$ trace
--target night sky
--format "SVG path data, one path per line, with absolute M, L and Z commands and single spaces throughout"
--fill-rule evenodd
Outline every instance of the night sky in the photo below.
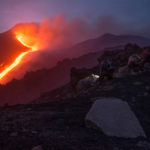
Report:
M 57 16 L 58 14 L 65 13 L 68 17 L 69 18 L 86 18 L 90 20 L 91 21 L 95 19 L 96 18 L 102 18 L 106 17 L 112 19 L 114 24 L 118 24 L 122 25 L 122 28 L 118 31 L 119 32 L 115 31 L 114 32 L 122 34 L 122 33 L 126 33 L 128 34 L 130 32 L 135 34 L 142 35 L 149 37 L 150 37 L 150 0 L 0 0 L 0 17 L 1 21 L 0 26 L 0 32 L 3 32 L 7 30 L 13 26 L 17 23 L 24 22 L 41 22 L 44 18 Z

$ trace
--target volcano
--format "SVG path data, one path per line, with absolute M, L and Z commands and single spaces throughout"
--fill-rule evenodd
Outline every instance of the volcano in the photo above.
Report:
M 20 64 L 24 56 L 28 54 L 30 52 L 36 51 L 37 50 L 36 41 L 36 36 L 34 36 L 31 34 L 30 33 L 31 29 L 29 26 L 23 27 L 19 25 L 16 25 L 16 26 L 7 32 L 1 34 L 0 37 L 0 50 L 1 48 L 0 54 L 1 58 L 0 56 L 0 83 L 4 83 L 2 81 L 5 76 L 10 72 L 17 66 Z
M 124 46 L 128 43 L 135 43 L 142 47 L 149 46 L 150 40 L 144 37 L 131 35 L 118 35 L 106 34 L 94 39 L 90 39 L 77 44 L 68 48 L 59 47 L 59 49 L 52 49 L 50 45 L 47 49 L 41 48 L 41 46 L 45 40 L 49 39 L 45 34 L 47 30 L 43 32 L 42 36 L 39 36 L 41 32 L 39 26 L 34 23 L 27 23 L 23 24 L 19 24 L 14 27 L 10 30 L 4 33 L 0 33 L 0 83 L 5 85 L 0 85 L 0 105 L 7 103 L 12 105 L 20 103 L 27 103 L 36 98 L 40 96 L 41 93 L 47 91 L 52 90 L 61 86 L 69 82 L 70 76 L 70 69 L 73 67 L 81 68 L 83 67 L 90 68 L 97 65 L 97 58 L 101 55 L 103 51 L 112 51 L 113 49 L 117 49 L 122 50 Z M 37 57 L 36 61 L 42 64 L 38 69 L 36 62 L 35 65 L 32 61 L 34 59 L 33 52 L 38 50 L 38 54 L 43 56 L 41 57 Z M 52 36 L 50 31 L 50 38 L 51 39 L 47 41 L 51 44 L 56 43 L 55 38 L 52 41 Z M 26 74 L 22 75 L 21 78 L 16 78 L 17 70 L 19 75 L 23 70 Z M 26 60 L 25 55 L 29 54 L 27 53 L 31 53 L 26 57 L 29 57 L 31 61 L 25 62 Z M 9 81 L 6 81 L 10 74 L 11 78 Z M 48 66 L 47 68 L 44 66 Z M 30 68 L 27 67 L 30 66 Z
M 0 34 L 0 80 L 2 81 L 5 76 L 14 68 L 19 64 L 22 58 L 30 49 L 30 48 L 22 44 L 21 43 L 16 37 L 13 32 L 14 31 L 10 30 L 4 33 Z
M 29 48 L 21 44 L 16 38 L 12 30 L 10 30 L 6 32 L 0 34 L 0 72 L 1 72 L 7 67 L 12 64 L 17 57 L 24 52 L 28 51 L 29 49 Z

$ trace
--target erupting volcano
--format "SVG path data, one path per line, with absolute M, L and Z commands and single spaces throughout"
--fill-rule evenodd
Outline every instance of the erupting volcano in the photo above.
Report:
M 35 51 L 39 50 L 38 49 L 38 46 L 35 44 L 37 43 L 36 38 L 34 33 L 33 35 L 33 31 L 34 31 L 31 26 L 22 26 L 24 27 L 20 26 L 16 26 L 13 30 L 13 34 L 16 40 L 18 40 L 21 44 L 27 48 L 29 49 L 26 51 L 21 52 L 14 60 L 12 63 L 4 67 L 4 68 L 0 73 L 0 82 L 6 77 L 8 73 L 9 73 L 17 66 L 21 63 L 22 60 L 23 62 L 23 57 L 29 53 Z

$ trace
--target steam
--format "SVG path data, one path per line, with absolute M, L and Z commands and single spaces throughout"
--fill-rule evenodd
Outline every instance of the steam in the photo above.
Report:
M 50 17 L 45 19 L 40 23 L 27 23 L 17 24 L 14 28 L 13 30 L 16 31 L 21 31 L 24 36 L 31 41 L 32 46 L 33 44 L 37 45 L 39 49 L 46 49 L 50 48 L 51 49 L 55 49 L 66 48 L 71 46 L 79 42 L 86 40 L 87 38 L 91 38 L 94 34 L 93 33 L 94 31 L 90 25 L 85 20 L 77 19 L 67 20 L 67 17 L 63 14 L 61 14 L 54 18 L 50 18 Z

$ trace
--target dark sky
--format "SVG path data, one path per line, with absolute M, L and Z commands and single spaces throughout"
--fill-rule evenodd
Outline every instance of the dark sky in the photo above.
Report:
M 99 18 L 103 16 L 110 16 L 119 22 L 123 25 L 122 33 L 128 30 L 128 32 L 130 31 L 136 34 L 144 35 L 148 37 L 150 37 L 150 0 L 0 0 L 0 17 L 1 21 L 0 26 L 0 32 L 2 32 L 10 28 L 16 24 L 16 23 L 25 22 L 39 22 L 43 20 L 44 18 L 49 17 L 53 17 L 61 13 L 66 13 L 69 18 L 80 17 L 80 18 L 84 17 L 88 17 L 92 16 L 93 19 L 99 17 Z M 121 35 L 121 31 L 119 29 L 120 33 Z M 124 29 L 125 26 L 125 31 Z

